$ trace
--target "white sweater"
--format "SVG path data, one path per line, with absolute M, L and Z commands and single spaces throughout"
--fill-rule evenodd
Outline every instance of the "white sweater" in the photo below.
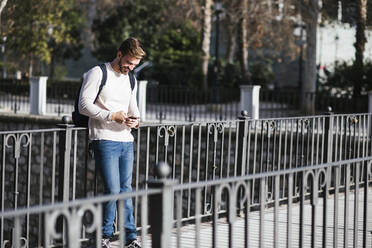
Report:
M 98 65 L 94 67 L 84 74 L 84 79 L 80 93 L 79 104 L 79 112 L 90 117 L 89 120 L 89 138 L 92 140 L 106 140 L 126 142 L 133 141 L 133 137 L 131 133 L 131 129 L 125 125 L 112 121 L 108 121 L 112 113 L 119 111 L 123 111 L 129 115 L 139 117 L 140 115 L 137 104 L 136 96 L 137 90 L 137 82 L 132 92 L 130 83 L 129 76 L 114 71 L 110 63 L 105 63 L 107 70 L 107 80 L 100 93 L 95 104 L 93 104 L 98 92 L 102 77 L 102 71 Z

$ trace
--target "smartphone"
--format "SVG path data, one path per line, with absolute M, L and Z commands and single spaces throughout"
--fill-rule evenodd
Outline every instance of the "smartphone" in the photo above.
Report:
M 134 116 L 129 116 L 128 118 L 136 120 L 137 119 L 139 118 Z

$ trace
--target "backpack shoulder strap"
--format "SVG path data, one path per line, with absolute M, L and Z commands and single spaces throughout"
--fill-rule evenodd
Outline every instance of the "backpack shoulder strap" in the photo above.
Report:
M 132 92 L 135 86 L 135 82 L 136 80 L 134 74 L 131 72 L 127 73 L 129 74 L 129 76 Z
M 106 65 L 104 64 L 100 64 L 99 67 L 101 68 L 102 72 L 102 77 L 98 92 L 96 97 L 94 101 L 94 104 L 98 98 L 99 95 L 103 87 L 106 83 L 107 79 L 107 72 Z

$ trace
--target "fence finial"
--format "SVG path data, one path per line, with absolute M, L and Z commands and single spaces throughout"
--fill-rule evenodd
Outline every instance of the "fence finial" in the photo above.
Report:
M 71 118 L 68 116 L 63 116 L 62 119 L 62 123 L 65 124 L 69 124 L 71 122 Z
M 155 169 L 155 172 L 156 176 L 162 179 L 164 179 L 168 176 L 170 175 L 171 169 L 169 165 L 165 162 L 162 162 L 158 163 Z
M 242 110 L 241 112 L 241 116 L 244 117 L 248 117 L 248 111 L 246 110 Z

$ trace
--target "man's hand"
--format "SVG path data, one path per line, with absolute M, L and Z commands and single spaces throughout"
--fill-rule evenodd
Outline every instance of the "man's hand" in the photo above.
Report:
M 138 117 L 130 116 L 128 118 L 127 116 L 125 123 L 128 127 L 133 128 L 138 128 L 139 126 L 140 121 Z
M 126 123 L 125 122 L 127 118 L 127 114 L 123 111 L 118 111 L 120 112 L 114 112 L 111 117 L 111 120 L 116 122 L 120 124 Z

